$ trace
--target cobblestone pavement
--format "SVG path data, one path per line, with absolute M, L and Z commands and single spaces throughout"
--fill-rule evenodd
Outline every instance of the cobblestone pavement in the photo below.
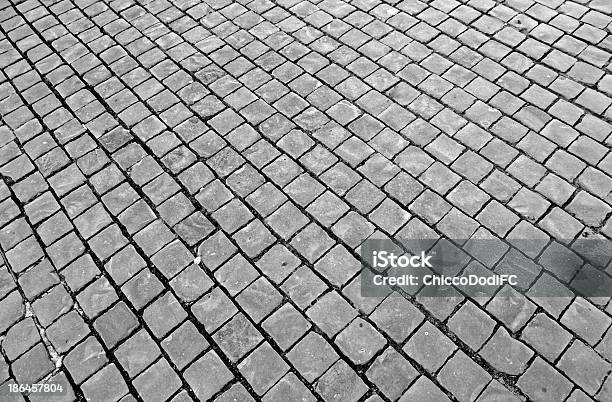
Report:
M 607 298 L 537 298 L 504 288 L 502 297 L 473 299 L 456 292 L 446 297 L 361 297 L 358 248 L 366 238 L 498 238 L 499 252 L 493 259 L 469 262 L 471 267 L 501 271 L 522 269 L 522 290 L 548 285 L 564 287 L 572 278 L 555 271 L 555 258 L 573 238 L 612 238 L 612 136 L 612 0 L 278 0 L 141 0 L 25 0 L 0 0 L 0 377 L 1 400 L 127 400 L 401 401 L 612 401 L 612 305 Z M 63 394 L 10 393 L 11 384 L 61 383 Z M 517 238 L 539 239 L 526 248 L 507 248 Z M 527 267 L 525 254 L 540 264 Z

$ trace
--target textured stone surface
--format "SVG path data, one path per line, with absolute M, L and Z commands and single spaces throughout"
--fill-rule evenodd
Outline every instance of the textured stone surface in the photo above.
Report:
M 65 384 L 65 400 L 369 400 L 436 401 L 609 400 L 611 391 L 612 309 L 609 299 L 573 297 L 580 288 L 578 268 L 600 269 L 600 284 L 611 283 L 609 250 L 593 253 L 582 241 L 612 237 L 612 38 L 612 8 L 606 0 L 437 0 L 209 1 L 19 2 L 11 0 L 0 3 L 0 396 L 9 384 L 44 380 Z M 520 274 L 517 290 L 501 286 L 494 297 L 468 297 L 451 288 L 438 298 L 418 293 L 365 298 L 360 291 L 360 245 L 368 238 L 451 238 L 463 250 L 468 271 Z M 491 252 L 479 253 L 469 239 L 492 239 Z M 550 291 L 565 297 L 540 297 Z

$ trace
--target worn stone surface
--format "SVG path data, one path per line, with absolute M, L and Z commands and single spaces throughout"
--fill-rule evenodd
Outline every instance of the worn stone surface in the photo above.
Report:
M 612 284 L 609 249 L 590 250 L 585 243 L 612 238 L 612 6 L 605 0 L 432 0 L 178 1 L 49 2 L 8 0 L 0 3 L 0 396 L 10 384 L 43 380 L 63 384 L 67 391 L 57 400 L 322 400 L 483 401 L 611 399 L 612 309 L 609 298 L 581 298 L 579 269 L 597 270 L 601 285 Z M 368 238 L 448 238 L 464 251 L 467 270 L 520 275 L 518 288 L 502 287 L 494 297 L 468 297 L 454 288 L 436 298 L 417 293 L 364 298 L 360 291 L 360 245 Z M 478 253 L 469 239 L 494 239 L 494 253 Z M 28 400 L 45 400 L 43 395 L 26 395 Z M 548 291 L 564 297 L 540 297 Z

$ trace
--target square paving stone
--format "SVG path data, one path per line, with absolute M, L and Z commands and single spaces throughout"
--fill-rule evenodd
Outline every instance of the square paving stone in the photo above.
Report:
M 275 341 L 283 350 L 287 350 L 292 345 L 310 328 L 310 323 L 304 318 L 302 314 L 291 305 L 287 303 L 270 315 L 262 324 L 265 331 L 270 334 Z
M 161 346 L 168 355 L 173 364 L 180 370 L 181 370 L 197 357 L 198 355 L 209 347 L 209 343 L 200 333 L 193 323 L 187 320 L 182 325 L 172 332 L 161 342 Z
M 191 310 L 200 323 L 202 324 L 207 332 L 212 333 L 237 312 L 237 309 L 234 304 L 223 292 L 220 288 L 216 287 L 192 305 Z
M 87 287 L 77 295 L 76 300 L 89 318 L 94 317 L 111 305 L 113 302 L 117 300 L 117 295 L 109 281 L 105 278 L 101 277 Z
M 403 349 L 405 353 L 430 372 L 434 373 L 438 370 L 457 348 L 457 347 L 450 339 L 434 326 L 430 323 L 426 321 L 410 338 L 406 343 Z
M 324 254 L 327 250 L 333 246 L 335 242 L 331 239 L 323 229 L 315 223 L 312 223 L 302 230 L 295 236 L 291 242 L 291 245 L 307 260 L 312 263 Z
M 125 394 L 129 392 L 126 384 L 120 373 L 115 365 L 111 363 L 91 377 L 81 386 L 85 398 L 92 400 L 96 400 L 105 399 L 111 401 L 119 401 Z
M 585 299 L 581 298 L 576 298 L 572 304 L 570 305 L 561 318 L 560 323 L 564 325 L 570 330 L 592 346 L 596 344 L 602 337 L 606 329 L 610 326 L 612 319 L 600 310 L 594 305 L 590 303 Z
M 338 356 L 330 344 L 323 338 L 314 332 L 310 332 L 305 336 L 288 352 L 287 357 L 298 371 L 307 381 L 312 382 L 325 372 L 338 358 Z
M 172 368 L 164 358 L 162 358 L 133 380 L 133 384 L 140 396 L 144 399 L 148 400 L 168 398 L 181 386 L 181 381 Z
M 223 264 L 227 260 L 238 250 L 236 248 L 223 233 L 224 232 L 218 231 L 199 245 L 197 258 L 198 256 L 206 268 L 213 271 Z
M 263 339 L 260 333 L 243 314 L 240 313 L 235 316 L 214 334 L 213 338 L 216 343 L 224 353 L 232 362 L 236 362 L 242 358 L 257 346 Z
M 287 371 L 289 367 L 268 343 L 263 343 L 237 366 L 241 373 L 242 373 L 258 395 L 262 395 L 278 381 Z
M 35 324 L 31 318 L 27 318 L 19 322 L 11 327 L 7 333 L 2 345 L 2 348 L 6 354 L 7 357 L 12 361 L 36 344 L 41 339 Z
M 63 361 L 64 365 L 70 373 L 72 377 L 77 384 L 81 383 L 90 376 L 98 371 L 101 367 L 105 365 L 108 360 L 100 343 L 92 336 L 90 336 L 70 351 L 65 357 Z
M 448 323 L 448 327 L 452 331 L 465 343 L 474 350 L 478 350 L 493 332 L 495 325 L 495 321 L 485 313 L 480 310 L 472 302 L 468 301 L 452 316 Z
M 155 254 L 151 259 L 151 260 L 163 275 L 167 278 L 171 278 L 183 269 L 195 259 L 191 253 L 180 241 L 176 240 L 166 246 Z
M 235 377 L 233 375 L 215 352 L 211 350 L 187 368 L 184 373 L 184 377 L 187 382 L 194 391 L 195 395 L 202 400 L 207 400 L 217 393 L 228 383 Z
M 253 220 L 243 228 L 236 233 L 233 237 L 238 245 L 248 256 L 252 258 L 258 255 L 272 244 L 273 244 L 276 239 L 264 225 L 260 220 Z
M 266 221 L 273 229 L 277 233 L 284 239 L 288 239 L 300 229 L 307 224 L 308 218 L 303 214 L 300 211 L 292 202 L 287 202 L 266 219 Z
M 136 317 L 128 308 L 125 303 L 119 302 L 105 313 L 96 319 L 94 323 L 94 327 L 99 333 L 107 347 L 112 347 L 125 338 L 139 325 Z
M 379 388 L 388 398 L 393 399 L 398 398 L 409 385 L 419 374 L 407 360 L 392 348 L 387 348 L 371 365 L 366 374 L 368 378 L 376 384 Z
M 566 398 L 569 394 L 573 386 L 571 382 L 553 367 L 537 356 L 536 358 L 525 373 L 518 380 L 517 385 L 526 395 L 533 399 L 547 399 L 551 398 L 558 400 Z
M 474 394 L 483 390 L 492 377 L 482 368 L 478 365 L 462 351 L 458 351 L 444 366 L 439 372 L 437 378 L 441 385 L 450 390 L 457 399 L 461 401 L 468 401 L 472 399 Z
M 544 313 L 540 313 L 535 315 L 523 331 L 521 335 L 521 339 L 528 344 L 549 361 L 554 362 L 571 340 L 571 334 Z
M 118 347 L 114 352 L 114 354 L 119 363 L 131 378 L 135 377 L 160 356 L 160 349 L 146 330 L 141 329 Z
M 300 309 L 306 309 L 321 294 L 328 289 L 328 285 L 324 282 L 308 267 L 303 266 L 294 271 L 290 277 L 286 279 L 282 286 L 282 289 Z
M 423 321 L 424 317 L 423 313 L 418 310 L 415 306 L 403 297 L 397 294 L 392 294 L 383 301 L 374 311 L 370 316 L 372 320 L 380 329 L 386 333 L 395 341 L 399 343 L 403 342 L 419 325 Z
M 334 336 L 352 320 L 358 314 L 337 292 L 333 291 L 326 294 L 317 301 L 306 313 L 309 318 L 322 330 L 329 336 Z
M 173 328 L 182 322 L 187 316 L 187 314 L 178 301 L 171 293 L 166 293 L 145 309 L 143 313 L 143 318 L 146 324 L 156 337 L 161 339 Z
M 501 289 L 489 303 L 486 310 L 497 318 L 512 332 L 516 332 L 525 325 L 527 321 L 532 315 L 536 309 L 535 305 L 525 296 L 511 287 L 506 285 Z
M 46 331 L 47 337 L 55 349 L 59 353 L 63 353 L 67 351 L 82 339 L 89 334 L 90 330 L 81 316 L 74 310 L 62 316 L 56 321 L 48 327 Z
M 360 318 L 356 318 L 342 331 L 336 337 L 335 342 L 343 353 L 355 364 L 360 365 L 368 363 L 372 359 L 375 354 L 385 346 L 386 342 L 384 338 L 372 325 Z
M 199 265 L 191 264 L 170 281 L 170 285 L 176 293 L 176 295 L 182 302 L 189 303 L 198 299 L 213 286 L 213 282 L 210 278 Z
M 245 311 L 254 322 L 258 323 L 279 305 L 282 300 L 282 295 L 272 286 L 270 282 L 263 277 L 261 277 L 252 283 L 235 298 L 237 302 Z
M 347 402 L 351 401 L 353 402 L 358 400 L 367 392 L 367 387 L 355 372 L 344 361 L 339 360 L 318 380 L 315 386 L 315 390 L 322 395 L 324 399 L 330 400 L 336 398 Z
M 479 353 L 491 366 L 500 371 L 512 375 L 520 375 L 525 371 L 534 352 L 521 342 L 512 338 L 508 332 L 500 327 L 483 347 Z

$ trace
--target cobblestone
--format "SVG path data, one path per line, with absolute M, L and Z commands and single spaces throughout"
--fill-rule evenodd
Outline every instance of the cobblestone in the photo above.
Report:
M 587 257 L 581 239 L 609 239 L 612 192 L 611 6 L 604 0 L 543 0 L 269 1 L 19 2 L 10 0 L 0 3 L 0 394 L 8 383 L 61 382 L 67 390 L 58 400 L 322 400 L 363 401 L 611 400 L 611 305 L 602 299 L 576 296 L 576 273 Z M 416 292 L 368 298 L 360 293 L 360 247 L 369 238 L 449 240 L 464 253 L 464 272 L 519 274 L 517 290 L 503 286 L 494 297 L 471 297 L 461 288 L 433 298 Z M 493 245 L 483 255 L 473 245 L 486 238 Z M 611 269 L 597 271 L 604 285 Z M 568 297 L 540 297 L 553 290 Z M 44 400 L 30 393 L 26 400 Z
M 490 380 L 490 375 L 483 369 L 474 362 L 466 355 L 462 351 L 458 351 L 445 365 L 440 371 L 437 376 L 441 384 L 448 389 L 460 400 L 469 400 L 473 398 L 473 395 L 481 392 Z

